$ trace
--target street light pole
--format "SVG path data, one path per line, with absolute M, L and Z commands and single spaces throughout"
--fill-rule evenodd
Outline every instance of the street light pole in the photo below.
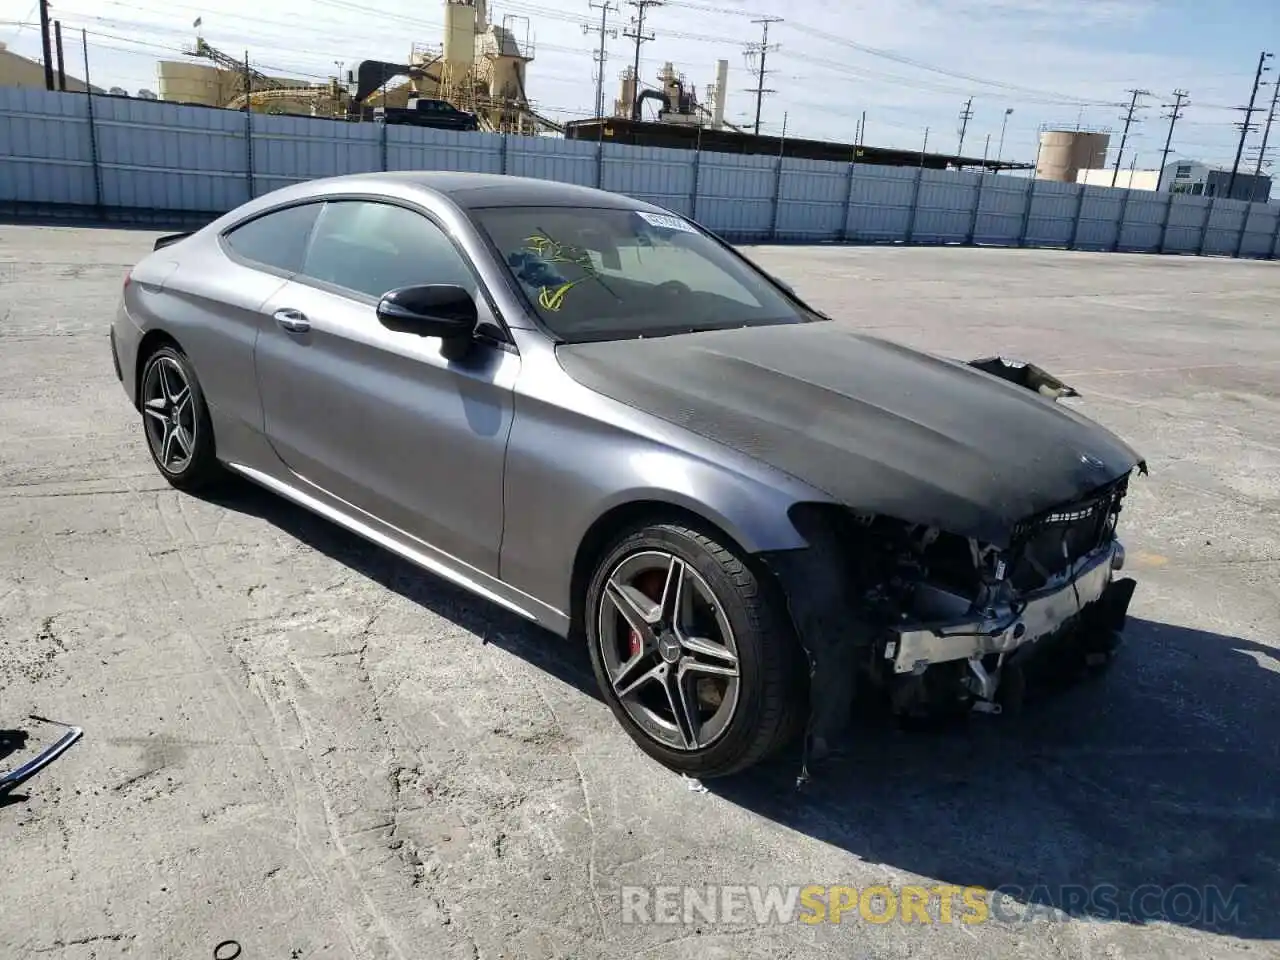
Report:
M 998 164 L 1001 159 L 1008 118 L 1013 112 L 1013 108 L 1007 108 L 1004 113 L 996 160 Z

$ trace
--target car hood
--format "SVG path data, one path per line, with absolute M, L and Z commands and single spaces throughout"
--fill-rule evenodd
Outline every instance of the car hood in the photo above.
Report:
M 1134 450 L 1097 423 L 1032 391 L 959 362 L 932 356 L 825 321 L 717 331 L 657 338 L 561 345 L 556 349 L 560 365 L 571 378 L 590 389 L 782 470 L 854 509 L 933 526 L 1006 547 L 1015 524 L 1043 511 L 1071 502 L 1124 475 L 1142 460 Z

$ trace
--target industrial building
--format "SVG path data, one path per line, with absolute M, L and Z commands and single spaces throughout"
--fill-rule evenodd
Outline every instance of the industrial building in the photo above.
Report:
M 613 116 L 568 122 L 564 128 L 565 138 L 633 145 L 808 159 L 944 169 L 1030 170 L 1029 164 L 927 152 L 751 133 L 725 119 L 728 84 L 728 60 L 719 60 L 716 67 L 716 82 L 708 87 L 706 103 L 699 99 L 695 88 L 667 62 L 657 74 L 658 85 L 649 87 L 641 81 L 639 90 L 631 67 L 622 72 L 619 97 L 615 100 Z M 656 110 L 656 121 L 642 121 L 643 106 L 652 100 Z
M 1122 169 L 1117 171 L 1112 168 L 1102 167 L 1077 170 L 1075 182 L 1095 186 L 1115 187 L 1119 189 L 1126 189 L 1155 191 L 1161 178 L 1161 171 L 1156 169 Z M 1164 184 L 1161 189 L 1168 191 L 1168 185 Z
M 6 43 L 0 42 L 0 86 L 37 88 L 45 89 L 46 83 L 45 67 L 41 62 L 27 58 L 8 50 Z M 65 69 L 59 74 L 55 65 L 54 78 L 54 89 L 83 93 L 87 89 L 84 81 L 66 73 Z M 96 86 L 91 88 L 95 94 L 105 92 Z
M 1163 169 L 1129 170 L 1103 167 L 1077 170 L 1076 182 L 1093 185 L 1128 189 L 1147 190 L 1210 197 L 1227 197 L 1231 176 L 1230 169 L 1214 168 L 1193 160 L 1179 160 L 1166 165 Z M 1230 192 L 1230 199 L 1258 202 L 1269 202 L 1273 178 L 1238 171 Z
M 295 78 L 267 76 L 198 36 L 187 56 L 211 62 L 163 61 L 157 64 L 159 96 L 161 100 L 237 109 L 247 106 L 256 111 L 353 119 L 371 119 L 374 107 L 405 108 L 411 100 L 443 100 L 478 117 L 481 130 L 533 134 L 561 128 L 535 113 L 526 96 L 526 67 L 533 59 L 527 17 L 504 16 L 501 24 L 490 22 L 486 0 L 444 0 L 445 27 L 442 44 L 411 44 L 408 57 L 400 62 L 365 60 L 346 76 L 319 83 Z
M 1171 165 L 1165 172 L 1166 183 L 1164 188 L 1173 192 L 1214 197 L 1221 197 L 1252 202 L 1270 202 L 1272 177 L 1262 174 L 1256 175 L 1239 171 L 1232 185 L 1231 170 L 1220 168 L 1208 169 L 1202 178 L 1193 179 L 1189 176 L 1179 178 L 1174 167 L 1183 165 Z

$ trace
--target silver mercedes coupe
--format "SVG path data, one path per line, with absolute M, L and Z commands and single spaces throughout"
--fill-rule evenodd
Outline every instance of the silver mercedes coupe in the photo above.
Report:
M 1001 708 L 1020 698 L 1027 666 L 1048 650 L 1067 651 L 1065 663 L 1103 666 L 1117 649 L 1135 582 L 1116 577 L 1125 556 L 1115 530 L 1130 474 L 1146 465 L 1128 445 L 1058 400 L 1074 391 L 1036 366 L 995 357 L 967 362 L 917 353 L 824 315 L 709 231 L 673 212 L 620 195 L 540 180 L 463 173 L 403 172 L 346 176 L 297 184 L 255 199 L 193 233 L 167 236 L 128 274 L 110 336 L 113 360 L 158 470 L 176 489 L 196 490 L 236 473 L 551 631 L 586 642 L 603 697 L 632 738 L 662 764 L 700 778 L 742 771 L 794 739 L 806 764 L 833 749 L 861 701 L 907 716 Z

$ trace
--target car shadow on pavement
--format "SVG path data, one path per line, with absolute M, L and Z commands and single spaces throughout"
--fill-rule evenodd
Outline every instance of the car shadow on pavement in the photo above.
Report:
M 585 646 L 573 644 L 488 601 L 427 572 L 387 550 L 248 481 L 232 478 L 213 491 L 199 493 L 201 498 L 220 507 L 259 517 L 323 554 L 506 651 L 520 657 L 559 680 L 596 699 L 601 699 Z
M 733 778 L 706 782 L 711 793 L 794 830 L 848 851 L 862 860 L 921 877 L 920 886 L 977 886 L 1009 895 L 994 920 L 1043 919 L 1053 910 L 1067 916 L 1130 923 L 1164 922 L 1251 939 L 1280 939 L 1280 832 L 1276 824 L 1280 775 L 1280 686 L 1275 650 L 1249 641 L 1130 617 L 1125 648 L 1108 675 L 1037 696 L 1033 690 L 1020 717 L 980 717 L 929 732 L 904 732 L 887 718 L 857 720 L 840 754 L 815 767 L 810 783 L 796 790 L 799 756 L 792 751 Z M 583 692 L 600 700 L 586 650 L 477 598 L 339 527 L 247 482 L 235 482 L 206 500 L 262 518 L 311 547 Z M 841 877 L 813 877 L 796 882 L 836 885 L 848 882 Z
M 847 850 L 861 859 L 926 878 L 920 885 L 978 886 L 1005 894 L 992 918 L 1013 921 L 1066 916 L 1136 924 L 1162 922 L 1249 939 L 1280 939 L 1280 832 L 1276 825 L 1280 782 L 1280 685 L 1275 650 L 1246 640 L 1130 617 L 1122 654 L 1107 675 L 1032 697 L 1018 718 L 975 716 L 965 724 L 928 733 L 901 731 L 889 722 L 856 725 L 842 753 L 812 771 L 813 779 L 797 793 L 795 763 L 780 758 L 742 778 L 707 784 L 714 793 L 794 830 Z M 824 884 L 848 882 L 826 877 L 803 881 Z

